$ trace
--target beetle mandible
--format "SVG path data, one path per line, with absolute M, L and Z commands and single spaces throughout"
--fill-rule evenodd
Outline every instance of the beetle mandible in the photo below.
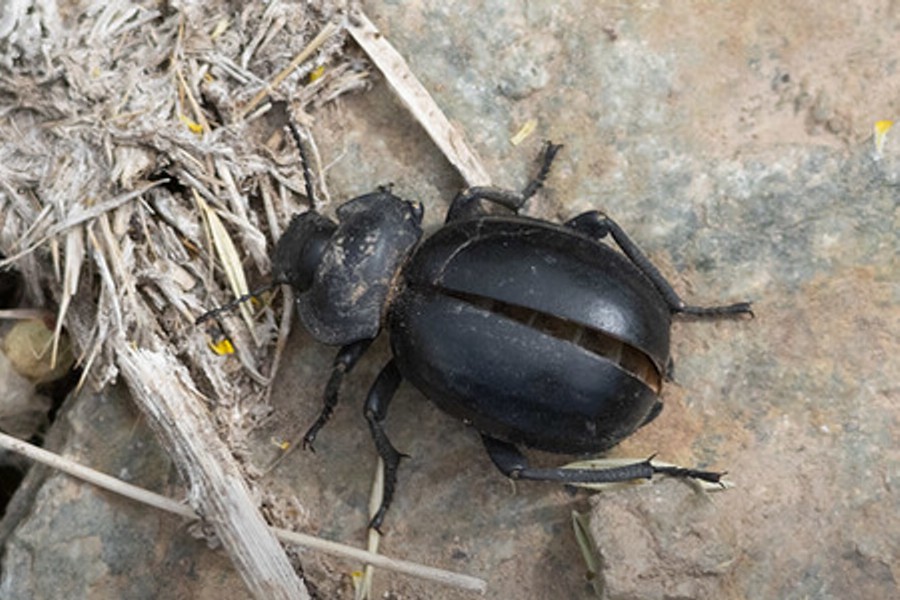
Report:
M 337 406 L 340 383 L 386 326 L 393 356 L 381 370 L 366 397 L 364 412 L 377 451 L 385 463 L 384 496 L 369 526 L 379 529 L 393 497 L 401 455 L 383 429 L 389 405 L 401 381 L 406 379 L 443 410 L 476 428 L 493 463 L 509 478 L 572 483 L 604 483 L 651 477 L 659 473 L 719 482 L 721 473 L 655 465 L 648 461 L 606 469 L 532 468 L 518 447 L 523 446 L 560 454 L 600 453 L 612 447 L 658 416 L 663 406 L 658 396 L 670 365 L 670 330 L 673 314 L 713 317 L 752 314 L 749 302 L 710 307 L 688 305 L 616 222 L 601 212 L 591 210 L 560 224 L 518 215 L 525 202 L 542 186 L 560 146 L 547 142 L 538 173 L 521 192 L 489 187 L 469 187 L 454 197 L 443 226 L 422 241 L 422 206 L 398 198 L 387 187 L 351 200 L 336 209 L 337 223 L 311 210 L 294 217 L 273 252 L 273 285 L 287 284 L 294 288 L 299 319 L 314 338 L 325 344 L 340 346 L 325 392 L 322 411 L 304 436 L 303 445 L 309 449 Z M 300 153 L 310 203 L 316 206 L 302 136 L 294 125 L 289 126 Z M 485 203 L 495 204 L 509 213 L 498 217 L 487 213 Z M 600 241 L 609 237 L 620 248 L 619 253 Z M 202 321 L 234 304 L 204 314 Z

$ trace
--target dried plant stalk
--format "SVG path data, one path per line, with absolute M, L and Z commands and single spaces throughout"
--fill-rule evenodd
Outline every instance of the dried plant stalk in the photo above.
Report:
M 190 519 L 199 519 L 197 513 L 185 504 L 120 480 L 0 432 L 0 448 L 16 452 L 26 457 L 117 494 L 158 509 Z M 487 584 L 480 579 L 389 557 L 296 532 L 275 528 L 270 528 L 274 535 L 283 542 L 290 543 L 345 558 L 364 561 L 370 565 L 471 591 L 484 592 Z
M 185 369 L 169 353 L 145 349 L 133 349 L 123 338 L 117 345 L 118 363 L 132 393 L 151 425 L 163 442 L 190 488 L 189 502 L 212 526 L 251 592 L 258 598 L 269 598 L 306 600 L 310 596 L 253 501 L 240 469 L 232 454 L 219 437 Z
M 434 100 L 412 71 L 403 57 L 378 30 L 365 14 L 361 12 L 355 15 L 348 27 L 348 31 L 382 73 L 390 86 L 413 116 L 422 126 L 448 160 L 457 170 L 469 186 L 490 185 L 490 178 L 476 153 L 470 148 L 461 132 L 451 124 Z
M 217 275 L 223 267 L 240 290 L 246 288 L 241 257 L 263 274 L 269 267 L 263 223 L 288 220 L 298 201 L 266 192 L 264 215 L 246 201 L 255 190 L 303 190 L 294 160 L 280 160 L 253 131 L 247 115 L 259 113 L 262 100 L 272 94 L 297 109 L 329 100 L 360 85 L 363 74 L 344 63 L 329 67 L 329 82 L 303 87 L 301 77 L 330 57 L 339 63 L 345 31 L 338 21 L 311 22 L 311 15 L 340 15 L 331 0 L 311 0 L 315 10 L 299 11 L 296 4 L 276 0 L 242 9 L 240 29 L 229 26 L 232 6 L 225 2 L 162 4 L 153 9 L 121 2 L 99 3 L 85 14 L 56 13 L 51 2 L 16 0 L 1 20 L 0 95 L 7 100 L 0 108 L 0 250 L 23 271 L 31 299 L 41 299 L 46 288 L 59 306 L 58 325 L 67 328 L 82 356 L 85 380 L 100 388 L 120 375 L 190 486 L 191 505 L 212 524 L 251 591 L 260 598 L 306 598 L 306 589 L 260 515 L 234 450 L 245 447 L 271 378 L 272 357 L 266 344 L 253 344 L 255 321 L 228 331 L 238 346 L 244 371 L 227 372 L 193 324 L 193 318 L 223 295 Z M 410 110 L 470 185 L 490 182 L 479 161 L 390 44 L 363 14 L 350 30 Z M 197 195 L 219 219 L 217 248 L 231 258 L 216 264 L 193 196 Z M 216 401 L 210 408 L 199 396 L 187 366 Z M 383 567 L 366 552 L 356 558 Z

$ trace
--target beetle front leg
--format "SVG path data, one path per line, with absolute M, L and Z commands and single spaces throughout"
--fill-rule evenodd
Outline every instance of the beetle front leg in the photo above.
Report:
M 753 315 L 750 302 L 743 302 L 722 306 L 703 307 L 686 304 L 666 279 L 617 223 L 604 214 L 597 211 L 589 211 L 567 221 L 564 225 L 598 240 L 610 235 L 622 251 L 641 272 L 647 277 L 662 296 L 673 313 L 681 313 L 698 316 L 721 316 L 747 314 Z
M 486 214 L 480 201 L 484 200 L 497 204 L 517 213 L 528 199 L 533 196 L 544 183 L 554 159 L 562 145 L 547 142 L 542 150 L 541 166 L 538 172 L 520 193 L 491 186 L 477 186 L 468 188 L 459 193 L 452 202 L 446 217 L 446 222 L 478 217 Z
M 392 359 L 381 371 L 369 392 L 365 405 L 364 413 L 369 425 L 371 434 L 378 453 L 384 462 L 384 484 L 382 501 L 376 513 L 369 522 L 369 527 L 379 532 L 386 513 L 391 503 L 397 479 L 397 472 L 400 459 L 408 456 L 399 452 L 390 441 L 385 432 L 382 425 L 386 417 L 389 406 L 398 387 L 402 380 L 401 374 Z
M 677 477 L 698 479 L 712 483 L 720 483 L 723 473 L 666 466 L 657 466 L 652 464 L 652 457 L 644 461 L 622 466 L 603 469 L 545 468 L 531 468 L 526 458 L 515 445 L 501 441 L 483 434 L 482 438 L 487 452 L 497 468 L 509 478 L 514 479 L 549 481 L 567 484 L 586 483 L 615 483 L 641 479 L 650 479 L 656 474 L 663 474 Z
M 349 373 L 372 343 L 373 339 L 365 339 L 343 346 L 338 352 L 333 363 L 332 373 L 326 386 L 322 410 L 314 423 L 307 431 L 303 439 L 303 448 L 314 451 L 313 443 L 319 432 L 329 420 L 338 402 L 338 393 L 344 376 Z

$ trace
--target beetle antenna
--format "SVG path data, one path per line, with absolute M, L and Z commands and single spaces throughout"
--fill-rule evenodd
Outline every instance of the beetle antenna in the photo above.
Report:
M 195 321 L 195 325 L 199 325 L 221 314 L 232 310 L 242 304 L 264 293 L 276 288 L 282 282 L 273 282 L 266 285 L 241 296 L 225 304 L 215 308 L 199 316 Z
M 298 126 L 292 122 L 289 122 L 289 129 L 293 137 L 301 159 L 301 164 L 303 171 L 306 194 L 311 207 L 315 208 L 317 204 L 316 202 L 312 175 L 310 167 L 309 156 L 306 144 L 300 131 Z
M 303 172 L 306 195 L 312 207 L 316 207 L 316 201 L 314 189 L 314 183 L 310 167 L 308 148 L 299 127 L 293 121 L 289 121 L 288 127 L 297 147 Z M 274 281 L 266 285 L 241 296 L 225 304 L 215 308 L 203 314 L 196 319 L 195 324 L 199 325 L 224 313 L 232 310 L 240 305 L 277 287 L 285 281 Z

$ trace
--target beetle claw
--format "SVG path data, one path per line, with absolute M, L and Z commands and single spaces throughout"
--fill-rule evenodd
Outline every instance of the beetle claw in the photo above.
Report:
M 657 466 L 651 465 L 654 474 L 663 474 L 680 478 L 687 478 L 700 480 L 715 484 L 722 484 L 722 478 L 725 474 L 724 472 L 706 471 L 674 466 Z
M 380 509 L 371 519 L 368 524 L 368 528 L 377 532 L 380 536 L 384 536 L 382 529 L 385 510 Z
M 308 433 L 303 437 L 302 445 L 303 449 L 315 453 L 314 443 L 316 436 L 315 434 Z

